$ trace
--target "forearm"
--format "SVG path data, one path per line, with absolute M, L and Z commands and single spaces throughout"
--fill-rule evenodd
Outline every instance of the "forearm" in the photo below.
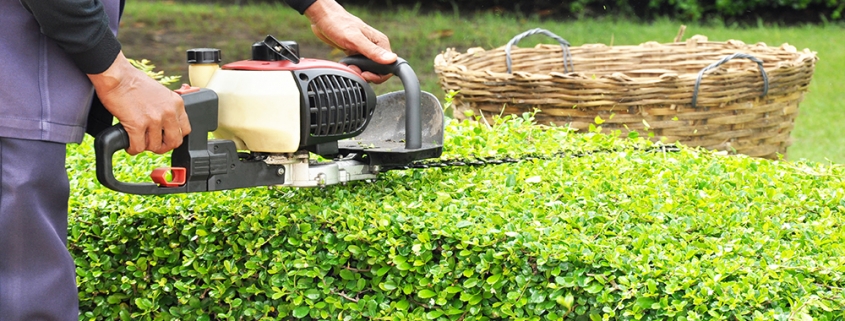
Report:
M 98 74 L 103 72 L 111 66 L 121 49 L 120 44 L 109 28 L 109 17 L 104 11 L 102 3 L 96 0 L 19 0 L 23 5 L 32 13 L 39 25 L 43 34 L 57 43 L 71 58 L 82 71 L 88 74 Z

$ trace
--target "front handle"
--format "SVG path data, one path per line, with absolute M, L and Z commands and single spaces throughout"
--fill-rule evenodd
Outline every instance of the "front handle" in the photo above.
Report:
M 114 175 L 113 160 L 113 156 L 116 152 L 128 148 L 130 144 L 129 139 L 129 135 L 121 124 L 117 124 L 101 132 L 96 138 L 94 143 L 95 151 L 97 177 L 101 184 L 113 190 L 126 193 L 146 195 L 159 194 L 168 194 L 185 192 L 185 186 L 173 187 L 161 187 L 153 183 L 128 183 L 119 181 Z
M 422 130 L 420 112 L 420 108 L 421 90 L 419 81 L 412 67 L 403 58 L 397 58 L 397 61 L 391 64 L 380 64 L 362 55 L 353 55 L 340 60 L 341 63 L 358 66 L 363 71 L 367 71 L 379 74 L 393 74 L 399 77 L 404 86 L 406 101 L 406 126 L 405 149 L 418 149 L 422 147 Z

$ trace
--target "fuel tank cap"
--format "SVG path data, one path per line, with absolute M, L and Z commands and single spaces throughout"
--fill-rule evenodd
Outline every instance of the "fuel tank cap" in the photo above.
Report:
M 195 48 L 187 50 L 187 62 L 190 64 L 217 63 L 221 63 L 221 50 L 214 48 Z

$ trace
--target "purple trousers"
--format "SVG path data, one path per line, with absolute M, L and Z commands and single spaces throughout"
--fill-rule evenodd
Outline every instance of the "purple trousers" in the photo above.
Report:
M 65 165 L 66 145 L 62 143 L 16 139 L 0 137 L 0 321 L 32 320 L 78 320 L 78 292 L 75 280 L 75 266 L 66 246 L 67 239 L 69 184 Z

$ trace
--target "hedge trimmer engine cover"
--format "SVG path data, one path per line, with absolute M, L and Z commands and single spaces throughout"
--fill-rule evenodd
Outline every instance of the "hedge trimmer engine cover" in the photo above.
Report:
M 358 180 L 374 179 L 383 169 L 406 165 L 419 160 L 439 157 L 442 151 L 444 121 L 440 102 L 432 95 L 421 91 L 414 71 L 402 58 L 392 65 L 381 65 L 359 55 L 342 59 L 340 63 L 299 57 L 297 43 L 290 41 L 279 41 L 270 36 L 252 46 L 252 59 L 221 65 L 220 50 L 207 48 L 193 49 L 187 52 L 191 85 L 176 91 L 182 95 L 193 131 L 172 154 L 171 167 L 155 168 L 150 175 L 155 183 L 126 183 L 115 179 L 112 161 L 114 152 L 128 147 L 128 135 L 119 123 L 96 137 L 97 177 L 103 185 L 118 191 L 136 194 L 164 194 L 221 190 L 247 187 L 276 185 L 300 187 L 324 186 Z M 406 90 L 377 96 L 367 82 L 346 64 L 379 74 L 395 74 L 403 83 Z M 315 162 L 313 153 L 331 161 Z M 215 139 L 208 140 L 209 132 Z

